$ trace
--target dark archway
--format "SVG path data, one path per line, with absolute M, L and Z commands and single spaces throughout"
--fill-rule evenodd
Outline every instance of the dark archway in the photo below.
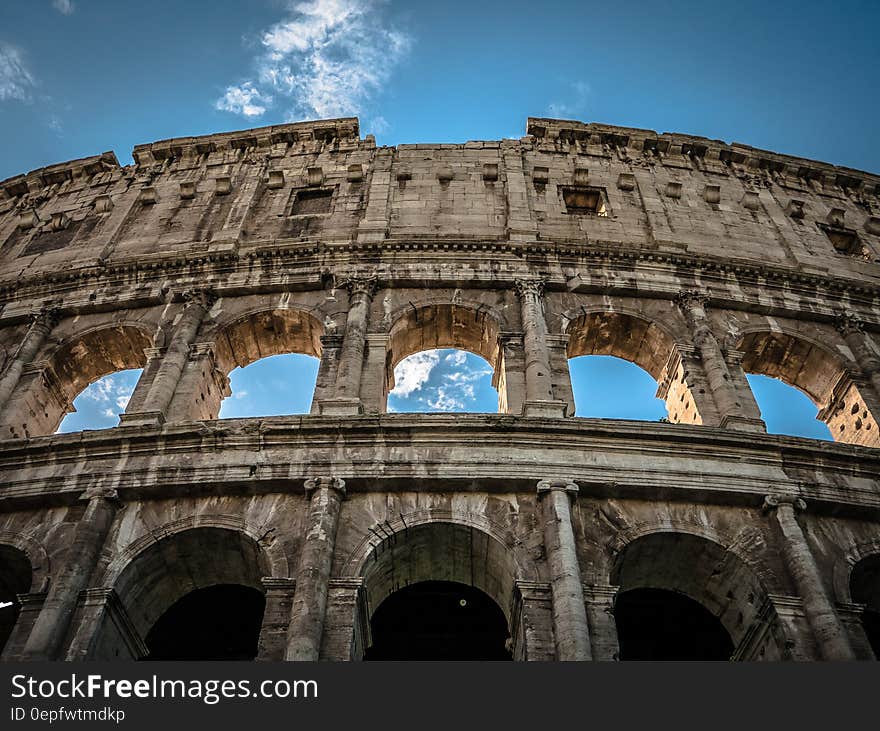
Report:
M 371 618 L 372 645 L 365 653 L 364 660 L 511 660 L 507 622 L 501 608 L 485 593 L 474 587 L 456 582 L 440 581 L 424 581 L 406 587 L 395 592 L 382 602 Z
M 862 618 L 862 624 L 875 658 L 880 659 L 880 554 L 874 554 L 859 561 L 853 569 L 850 579 L 850 589 L 853 602 L 866 605 Z
M 193 661 L 198 660 L 227 661 L 238 660 L 251 661 L 257 656 L 260 631 L 265 604 L 264 594 L 254 588 L 233 584 L 223 584 L 194 590 L 175 602 L 159 619 L 150 630 L 145 640 L 149 653 L 144 660 Z
M 614 613 L 617 626 L 621 660 L 729 660 L 735 648 L 730 636 L 718 618 L 698 602 L 680 593 L 663 589 L 642 588 L 624 592 L 616 600 Z
M 20 611 L 20 604 L 16 595 L 29 592 L 32 581 L 32 571 L 30 562 L 26 555 L 20 550 L 11 546 L 0 545 L 0 652 L 2 652 L 13 631 Z

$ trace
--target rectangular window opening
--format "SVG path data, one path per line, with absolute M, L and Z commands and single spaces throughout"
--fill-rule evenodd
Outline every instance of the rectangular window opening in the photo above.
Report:
M 602 217 L 608 217 L 608 211 L 604 192 L 601 188 L 585 187 L 570 187 L 561 189 L 567 214 L 576 215 L 586 215 Z
M 330 213 L 333 189 L 304 189 L 295 191 L 290 215 L 313 215 L 326 214 Z

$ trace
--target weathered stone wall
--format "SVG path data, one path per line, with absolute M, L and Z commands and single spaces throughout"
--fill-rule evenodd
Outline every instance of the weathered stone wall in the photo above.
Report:
M 464 581 L 485 591 L 506 613 L 515 659 L 613 659 L 618 649 L 612 609 L 617 592 L 640 587 L 668 588 L 696 599 L 720 619 L 742 659 L 832 659 L 873 657 L 849 583 L 856 565 L 880 553 L 880 349 L 878 177 L 715 140 L 533 118 L 522 140 L 378 148 L 350 118 L 159 142 L 135 148 L 135 165 L 120 169 L 112 153 L 47 168 L 0 183 L 0 541 L 6 582 L 22 605 L 4 657 L 76 659 L 142 656 L 150 624 L 189 590 L 222 582 L 254 587 L 267 597 L 259 653 L 263 659 L 359 659 L 370 642 L 369 615 L 396 588 L 425 579 Z M 499 393 L 498 415 L 386 415 L 395 364 L 412 353 L 435 347 L 464 348 L 487 358 Z M 567 359 L 587 354 L 612 354 L 638 364 L 655 378 L 671 424 L 575 418 Z M 321 359 L 310 416 L 217 421 L 231 369 L 285 351 Z M 745 373 L 773 375 L 803 390 L 816 404 L 838 444 L 767 435 Z M 119 428 L 54 436 L 81 388 L 108 372 L 145 368 Z

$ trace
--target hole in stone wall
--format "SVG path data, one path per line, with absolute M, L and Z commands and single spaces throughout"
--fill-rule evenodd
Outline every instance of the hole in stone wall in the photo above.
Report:
M 574 357 L 568 361 L 576 409 L 575 415 L 579 417 L 626 419 L 656 421 L 668 416 L 664 402 L 656 397 L 657 383 L 647 372 L 635 364 L 615 356 L 603 355 Z M 684 402 L 684 393 L 680 399 Z M 686 408 L 682 402 L 681 408 Z
M 124 412 L 142 373 L 142 369 L 127 369 L 106 375 L 98 379 L 85 388 L 73 401 L 73 410 L 64 417 L 55 433 L 67 433 L 84 430 L 95 430 L 116 427 L 119 423 L 119 415 Z
M 371 620 L 372 644 L 365 653 L 364 660 L 512 660 L 508 645 L 509 634 L 505 614 L 488 595 L 476 588 L 455 582 L 441 581 L 425 581 L 408 586 L 393 593 L 385 599 L 375 611 Z
M 326 214 L 330 212 L 333 191 L 330 189 L 306 189 L 294 191 L 290 215 L 313 215 Z
M 734 650 L 734 644 L 718 618 L 698 602 L 682 594 L 665 589 L 641 588 L 623 592 L 616 599 L 614 612 L 618 633 L 621 660 L 729 660 Z
M 229 374 L 231 394 L 221 402 L 219 418 L 243 418 L 261 416 L 272 416 L 309 413 L 315 389 L 319 364 L 318 358 L 298 353 L 290 353 L 271 356 L 254 361 L 243 368 L 237 367 Z
M 603 189 L 588 187 L 567 187 L 562 189 L 563 200 L 565 205 L 566 213 L 574 215 L 592 215 L 602 217 L 607 217 L 607 206 Z
M 811 398 L 795 387 L 789 385 L 778 379 L 763 375 L 747 374 L 748 381 L 767 427 L 768 433 L 781 434 L 826 440 L 832 440 L 831 433 L 827 425 L 817 419 L 817 409 Z
M 177 601 L 164 613 L 150 630 L 145 641 L 149 651 L 144 660 L 188 661 L 205 660 L 252 660 L 256 657 L 265 601 L 263 594 L 256 589 L 240 585 L 222 584 L 194 590 Z
M 389 392 L 387 411 L 392 412 L 433 412 L 486 413 L 496 412 L 498 407 L 498 392 L 492 384 L 494 372 L 486 360 L 470 352 L 456 349 L 434 349 L 419 352 L 402 359 L 394 369 L 394 389 Z

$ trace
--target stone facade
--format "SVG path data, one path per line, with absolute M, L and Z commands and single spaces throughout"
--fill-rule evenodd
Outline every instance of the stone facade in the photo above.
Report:
M 535 118 L 521 140 L 377 147 L 371 136 L 360 139 L 357 120 L 338 118 L 136 146 L 133 166 L 120 167 L 112 153 L 52 166 L 0 182 L 0 584 L 19 597 L 18 617 L 3 651 L 5 659 L 98 659 L 143 657 L 146 634 L 166 609 L 192 589 L 219 584 L 252 586 L 266 596 L 259 658 L 357 660 L 370 644 L 370 613 L 399 587 L 426 580 L 458 581 L 485 591 L 505 611 L 514 660 L 616 659 L 615 597 L 639 586 L 667 589 L 692 597 L 722 621 L 740 659 L 873 659 L 862 618 L 866 608 L 880 611 L 880 346 L 880 176 L 693 136 Z M 385 414 L 395 364 L 414 352 L 437 347 L 466 348 L 490 361 L 499 395 L 498 414 Z M 612 354 L 638 364 L 657 380 L 669 424 L 575 418 L 567 359 L 588 354 Z M 232 368 L 287 351 L 321 358 L 311 415 L 217 421 Z M 767 435 L 745 373 L 773 375 L 801 389 L 815 402 L 837 443 Z M 118 428 L 53 435 L 78 392 L 101 375 L 128 368 L 145 369 Z

